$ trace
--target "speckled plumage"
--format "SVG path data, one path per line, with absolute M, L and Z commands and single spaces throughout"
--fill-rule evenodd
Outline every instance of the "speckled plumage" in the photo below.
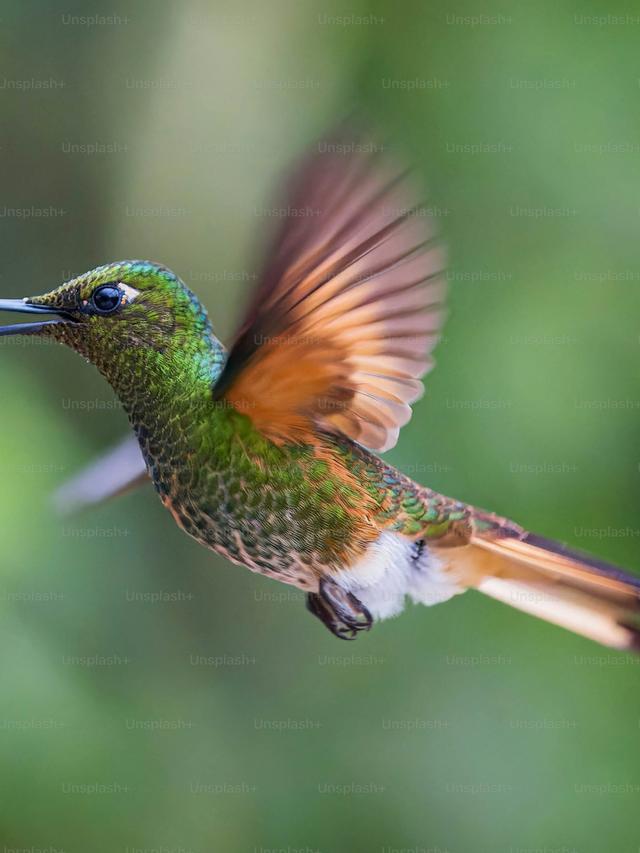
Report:
M 47 334 L 75 349 L 99 368 L 123 402 L 155 488 L 179 525 L 199 542 L 254 570 L 307 590 L 307 606 L 338 638 L 351 639 L 378 619 L 399 614 L 407 598 L 422 604 L 440 603 L 470 587 L 616 648 L 638 648 L 639 580 L 525 532 L 518 525 L 437 494 L 400 473 L 374 454 L 393 446 L 423 388 L 443 316 L 442 256 L 430 221 L 414 197 L 409 179 L 375 154 L 344 156 L 332 148 L 328 155 L 316 150 L 291 183 L 286 211 L 312 210 L 315 216 L 286 215 L 234 341 L 227 353 L 214 335 L 205 310 L 194 294 L 168 268 L 146 261 L 124 261 L 97 268 L 41 296 L 23 300 L 0 300 L 0 309 L 30 314 L 55 313 L 58 319 L 0 328 L 0 334 Z M 136 448 L 132 464 L 109 478 L 109 495 L 147 476 Z
M 384 528 L 417 539 L 446 540 L 447 536 L 469 537 L 468 511 L 464 507 L 414 483 L 378 457 L 348 439 L 319 432 L 315 444 L 274 444 L 253 427 L 251 418 L 211 393 L 224 364 L 225 350 L 214 335 L 201 302 L 170 271 L 149 262 L 133 261 L 103 266 L 31 301 L 64 309 L 74 308 L 104 281 L 122 281 L 141 291 L 141 296 L 129 308 L 126 322 L 96 318 L 90 335 L 82 325 L 61 324 L 49 327 L 46 333 L 73 347 L 97 366 L 119 395 L 140 443 L 150 475 L 161 499 L 181 527 L 199 542 L 248 567 L 306 589 L 315 589 L 322 573 L 335 572 L 355 562 Z M 134 308 L 142 319 L 138 328 Z

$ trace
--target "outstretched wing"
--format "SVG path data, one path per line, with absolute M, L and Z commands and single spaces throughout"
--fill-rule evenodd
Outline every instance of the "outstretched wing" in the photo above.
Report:
M 98 504 L 129 491 L 149 481 L 146 466 L 135 435 L 129 435 L 117 445 L 111 448 L 58 488 L 53 497 L 55 509 L 63 516 Z
M 437 341 L 443 315 L 444 284 L 442 247 L 437 244 L 430 212 L 417 199 L 410 174 L 399 171 L 380 149 L 361 140 L 338 139 L 319 145 L 295 173 L 285 205 L 277 211 L 285 218 L 222 374 L 214 389 L 214 397 L 223 398 L 252 419 L 256 427 L 275 442 L 307 442 L 318 428 L 345 435 L 371 449 L 386 450 L 395 444 L 399 430 L 411 417 L 410 405 L 423 393 L 421 378 L 433 364 L 429 355 Z

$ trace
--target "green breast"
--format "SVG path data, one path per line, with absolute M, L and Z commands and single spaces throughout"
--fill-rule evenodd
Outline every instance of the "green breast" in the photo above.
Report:
M 253 427 L 250 420 L 233 409 L 211 405 L 175 419 L 148 418 L 135 427 L 154 483 L 160 496 L 184 530 L 203 544 L 227 555 L 230 559 L 297 585 L 315 587 L 318 575 L 325 570 L 336 570 L 362 552 L 377 532 L 363 517 L 363 491 L 343 463 L 344 451 L 337 445 L 323 447 L 322 458 L 318 458 L 316 446 L 277 446 L 262 437 Z

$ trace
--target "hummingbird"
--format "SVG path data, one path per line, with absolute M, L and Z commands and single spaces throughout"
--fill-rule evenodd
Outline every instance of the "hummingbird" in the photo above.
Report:
M 150 261 L 126 260 L 100 266 L 37 296 L 0 300 L 0 310 L 28 315 L 28 322 L 0 327 L 0 335 L 34 335 L 64 343 L 92 363 L 113 387 L 128 416 L 133 435 L 61 490 L 66 507 L 91 504 L 151 479 L 161 500 L 179 526 L 200 544 L 251 570 L 305 591 L 308 609 L 338 638 L 351 640 L 375 622 L 400 614 L 408 600 L 432 606 L 472 589 L 613 648 L 640 650 L 640 578 L 532 533 L 508 519 L 445 496 L 419 484 L 385 461 L 380 454 L 394 446 L 422 391 L 443 322 L 446 283 L 444 251 L 430 211 L 417 193 L 412 172 L 399 168 L 380 147 L 335 139 L 304 157 L 285 182 L 284 202 L 274 213 L 280 221 L 241 324 L 228 349 L 215 336 L 206 310 L 195 294 L 167 267 Z

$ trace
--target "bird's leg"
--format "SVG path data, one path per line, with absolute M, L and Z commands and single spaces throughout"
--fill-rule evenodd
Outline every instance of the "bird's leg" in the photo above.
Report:
M 324 623 L 329 630 L 338 638 L 346 640 L 354 640 L 360 630 L 369 630 L 373 622 L 370 612 L 353 594 L 344 590 L 333 579 L 321 578 L 318 593 L 308 593 L 307 598 L 307 609 Z

